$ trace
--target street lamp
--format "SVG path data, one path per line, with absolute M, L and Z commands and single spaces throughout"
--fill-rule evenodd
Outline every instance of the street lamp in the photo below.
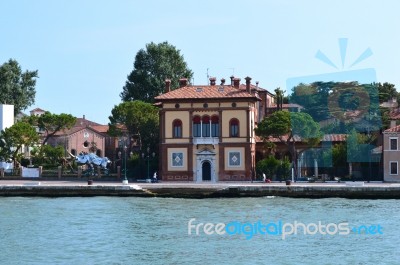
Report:
M 123 160 L 124 162 L 124 178 L 122 182 L 123 185 L 127 185 L 128 184 L 127 173 L 127 148 L 128 150 L 127 143 L 127 138 L 125 135 L 121 140 L 120 144 L 120 148 L 124 150 L 124 156 Z M 118 155 L 122 162 L 122 154 L 120 150 L 118 153 Z
M 369 126 L 367 128 L 368 145 L 368 155 L 369 169 L 368 178 L 367 182 L 369 183 L 371 179 L 371 157 L 372 153 L 371 144 L 372 134 L 371 134 Z
M 149 172 L 149 164 L 150 160 L 154 158 L 155 157 L 155 153 L 154 151 L 151 155 L 153 156 L 150 156 L 150 149 L 151 148 L 147 147 L 147 154 L 143 153 L 142 154 L 142 158 L 146 160 L 147 160 L 147 181 L 151 180 L 150 179 Z
M 127 173 L 126 165 L 127 161 L 126 157 L 127 149 L 126 142 L 124 145 L 124 177 L 123 184 L 126 185 L 128 184 Z

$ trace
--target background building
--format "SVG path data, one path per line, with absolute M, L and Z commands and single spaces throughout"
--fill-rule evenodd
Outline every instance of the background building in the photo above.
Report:
M 7 128 L 11 127 L 14 123 L 14 105 L 12 105 L 0 104 L 0 131 L 4 130 Z

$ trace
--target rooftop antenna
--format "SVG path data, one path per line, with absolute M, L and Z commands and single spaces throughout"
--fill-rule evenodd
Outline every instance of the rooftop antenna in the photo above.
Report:
M 232 75 L 235 76 L 235 68 L 227 68 L 231 70 L 232 70 Z
M 209 86 L 209 68 L 207 68 L 207 83 Z

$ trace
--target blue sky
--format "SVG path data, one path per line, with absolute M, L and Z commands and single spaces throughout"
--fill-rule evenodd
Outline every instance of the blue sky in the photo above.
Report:
M 159 1 L 152 0 L 140 1 L 126 1 L 34 0 L 15 0 L 0 2 L 0 64 L 12 58 L 16 59 L 24 69 L 39 71 L 35 104 L 28 108 L 25 112 L 37 107 L 56 113 L 69 113 L 78 117 L 85 115 L 87 119 L 107 125 L 112 108 L 120 102 L 120 95 L 128 74 L 132 71 L 135 54 L 148 43 L 167 41 L 178 48 L 193 71 L 195 84 L 207 84 L 207 69 L 210 76 L 227 79 L 233 74 L 243 80 L 248 75 L 262 87 L 272 91 L 277 87 L 286 88 L 286 80 L 297 77 L 368 68 L 375 68 L 377 81 L 394 83 L 398 89 L 400 85 L 398 66 L 400 59 L 399 45 L 400 1 L 305 1 L 272 1 L 268 0 L 226 1 L 185 1 L 181 0 Z M 348 38 L 347 54 L 343 68 L 338 42 L 339 38 Z M 373 55 L 349 69 L 351 63 L 368 48 L 372 49 Z M 314 57 L 319 49 L 339 68 L 334 68 Z

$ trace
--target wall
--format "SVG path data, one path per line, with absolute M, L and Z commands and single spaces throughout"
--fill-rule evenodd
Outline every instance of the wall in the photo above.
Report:
M 0 130 L 3 130 L 10 127 L 14 124 L 14 105 L 9 105 L 1 104 L 0 107 Z
M 400 182 L 400 155 L 399 144 L 400 146 L 399 139 L 400 133 L 394 132 L 390 132 L 388 133 L 384 133 L 383 155 L 384 159 L 383 164 L 384 177 L 384 181 L 391 181 Z M 398 170 L 397 175 L 394 175 L 390 174 L 390 162 L 395 162 L 396 160 L 398 165 L 397 172 Z M 397 138 L 397 150 L 390 150 L 390 138 Z

